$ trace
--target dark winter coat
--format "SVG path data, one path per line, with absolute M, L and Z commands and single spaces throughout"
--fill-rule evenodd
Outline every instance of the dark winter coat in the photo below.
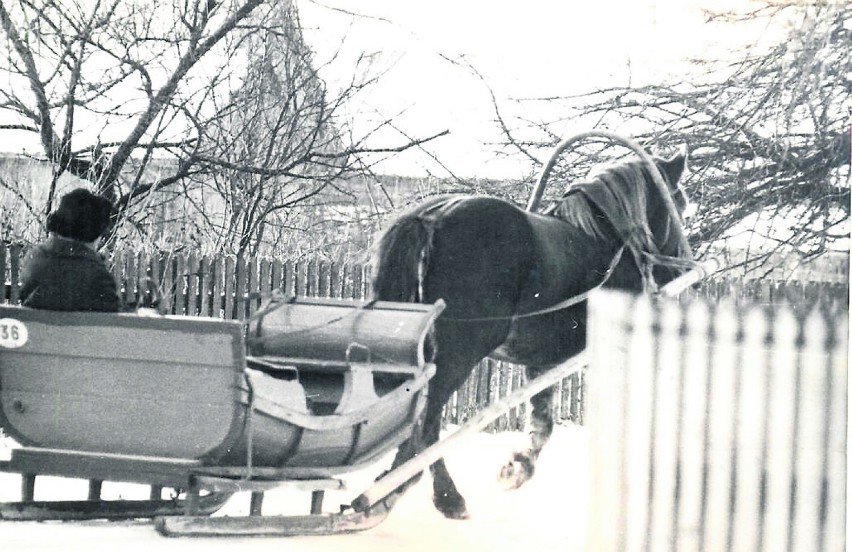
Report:
M 116 312 L 121 308 L 115 280 L 100 255 L 84 242 L 51 235 L 46 241 L 33 248 L 26 256 L 22 265 L 20 298 L 23 305 L 34 308 L 62 311 L 93 311 Z

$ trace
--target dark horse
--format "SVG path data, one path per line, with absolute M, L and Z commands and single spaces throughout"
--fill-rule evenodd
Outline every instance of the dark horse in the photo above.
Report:
M 572 186 L 555 208 L 545 215 L 529 213 L 508 202 L 486 196 L 443 196 L 427 201 L 399 218 L 381 237 L 374 266 L 373 297 L 381 300 L 431 303 L 443 298 L 447 306 L 434 328 L 436 374 L 430 383 L 421 443 L 426 447 L 439 439 L 442 407 L 486 355 L 525 365 L 530 379 L 582 351 L 585 347 L 586 301 L 564 308 L 546 309 L 590 290 L 606 279 L 606 286 L 640 292 L 646 287 L 651 273 L 659 284 L 676 277 L 677 272 L 658 264 L 651 270 L 651 261 L 681 256 L 680 237 L 647 167 L 638 160 L 616 164 L 584 182 Z M 533 397 L 529 450 L 516 453 L 502 472 L 516 487 L 531 477 L 536 459 L 552 431 L 552 388 Z M 456 488 L 442 459 L 431 465 L 435 505 L 447 518 L 467 518 L 465 501 Z M 686 197 L 677 185 L 685 166 L 684 153 L 668 159 L 654 158 L 681 214 L 686 205 Z M 406 447 L 397 455 L 397 465 L 411 457 L 415 447 Z M 526 316 L 544 310 L 548 312 Z

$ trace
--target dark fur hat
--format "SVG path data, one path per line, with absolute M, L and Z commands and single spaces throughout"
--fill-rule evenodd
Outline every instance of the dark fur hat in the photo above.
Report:
M 57 209 L 48 216 L 46 226 L 48 231 L 70 239 L 86 242 L 92 242 L 105 233 L 111 224 L 112 205 L 106 198 L 94 194 L 83 188 L 78 188 L 63 196 Z

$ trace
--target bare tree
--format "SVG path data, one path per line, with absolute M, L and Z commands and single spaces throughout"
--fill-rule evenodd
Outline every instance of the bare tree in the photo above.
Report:
M 238 254 L 263 251 L 282 241 L 282 233 L 309 235 L 312 249 L 324 249 L 341 236 L 333 228 L 341 223 L 329 215 L 331 206 L 350 211 L 356 207 L 355 196 L 345 185 L 349 178 L 367 170 L 369 163 L 360 154 L 374 151 L 350 140 L 347 122 L 339 115 L 345 103 L 374 83 L 380 77 L 369 72 L 369 56 L 362 55 L 353 68 L 351 81 L 332 96 L 315 70 L 311 52 L 305 45 L 296 13 L 291 7 L 282 6 L 274 10 L 267 22 L 270 27 L 263 33 L 258 33 L 248 41 L 252 54 L 242 86 L 231 96 L 231 102 L 207 130 L 211 150 L 201 154 L 213 169 L 210 180 L 224 203 L 221 220 L 225 235 L 230 237 L 230 250 Z M 428 139 L 408 141 L 401 150 L 419 144 Z M 298 240 L 286 240 L 290 246 Z
M 505 135 L 504 149 L 527 156 L 535 166 L 542 147 L 558 142 L 565 120 L 586 121 L 588 125 L 629 132 L 652 148 L 667 149 L 685 143 L 689 145 L 691 174 L 685 184 L 698 206 L 697 218 L 692 224 L 691 240 L 698 245 L 712 245 L 739 228 L 752 231 L 762 246 L 755 262 L 778 250 L 795 250 L 807 256 L 818 256 L 830 250 L 837 241 L 848 237 L 849 208 L 850 118 L 852 111 L 852 7 L 848 4 L 769 3 L 746 13 L 708 14 L 708 19 L 733 26 L 763 18 L 787 27 L 787 37 L 766 47 L 742 52 L 735 61 L 695 60 L 705 70 L 703 77 L 687 82 L 639 87 L 621 86 L 597 90 L 578 96 L 519 100 L 518 111 L 545 101 L 559 107 L 560 120 L 535 121 L 516 119 L 510 121 L 496 110 Z M 561 165 L 566 182 L 581 177 L 592 163 L 604 160 L 604 144 L 591 144 L 569 156 Z
M 261 235 L 264 221 L 275 211 L 310 197 L 340 174 L 359 165 L 358 155 L 372 151 L 336 127 L 335 113 L 346 99 L 369 83 L 369 78 L 356 81 L 341 96 L 329 99 L 311 66 L 310 55 L 300 38 L 294 7 L 271 0 L 147 0 L 139 3 L 116 0 L 16 0 L 0 4 L 0 25 L 5 39 L 0 46 L 0 134 L 11 140 L 27 135 L 38 136 L 39 154 L 51 162 L 53 175 L 46 194 L 32 210 L 48 213 L 53 207 L 60 178 L 67 173 L 92 183 L 93 188 L 110 198 L 131 227 L 146 228 L 153 212 L 165 210 L 163 191 L 204 208 L 212 191 L 229 206 L 228 220 L 198 208 L 218 230 L 235 231 L 239 250 Z M 401 150 L 428 139 L 417 139 L 386 149 Z M 180 224 L 199 225 L 195 220 L 186 219 Z

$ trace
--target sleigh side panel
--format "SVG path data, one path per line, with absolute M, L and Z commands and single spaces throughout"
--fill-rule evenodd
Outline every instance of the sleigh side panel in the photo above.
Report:
M 240 324 L 208 319 L 143 318 L 132 314 L 51 312 L 18 307 L 1 307 L 0 312 L 0 332 L 16 333 L 18 340 L 6 339 L 0 350 L 0 425 L 23 445 L 80 451 L 180 458 L 214 458 L 222 454 L 240 434 L 243 414 L 238 399 L 244 361 L 244 348 Z

